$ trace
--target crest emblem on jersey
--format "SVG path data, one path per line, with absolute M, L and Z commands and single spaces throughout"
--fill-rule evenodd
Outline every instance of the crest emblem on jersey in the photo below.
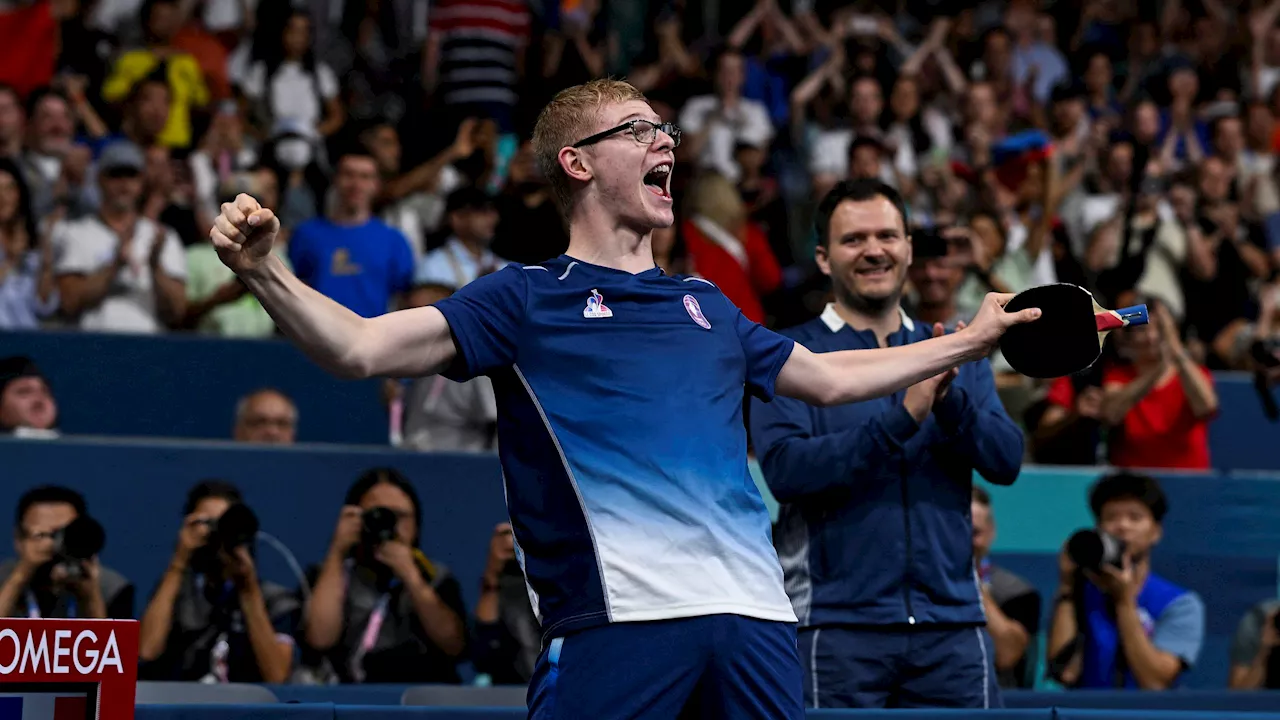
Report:
M 683 299 L 684 306 L 690 317 L 699 325 L 705 329 L 711 329 L 711 325 L 704 315 L 697 300 L 694 296 L 686 294 Z
M 602 295 L 595 289 L 593 289 L 583 312 L 584 318 L 605 318 L 612 317 L 612 311 L 604 304 Z

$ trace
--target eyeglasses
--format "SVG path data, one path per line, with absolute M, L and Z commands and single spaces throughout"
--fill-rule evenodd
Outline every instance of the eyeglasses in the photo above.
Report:
M 629 130 L 637 142 L 647 145 L 655 141 L 659 130 L 671 137 L 676 148 L 681 144 L 682 130 L 672 122 L 656 123 L 641 119 L 633 119 L 615 127 L 588 137 L 573 144 L 572 148 L 580 148 L 600 141 L 625 130 Z

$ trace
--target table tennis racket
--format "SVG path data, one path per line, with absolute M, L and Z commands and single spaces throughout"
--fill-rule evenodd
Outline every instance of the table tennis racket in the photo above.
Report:
M 1075 284 L 1059 283 L 1035 287 L 1017 294 L 1005 307 L 1005 311 L 1014 312 L 1029 308 L 1038 308 L 1043 312 L 1039 320 L 1010 327 L 1001 339 L 1000 347 L 1005 359 L 1014 370 L 1030 378 L 1057 378 L 1075 373 L 1091 366 L 1100 355 L 1106 337 L 1113 329 L 1149 323 L 1147 305 L 1138 305 L 1117 310 L 1108 310 L 1099 305 L 1090 292 Z

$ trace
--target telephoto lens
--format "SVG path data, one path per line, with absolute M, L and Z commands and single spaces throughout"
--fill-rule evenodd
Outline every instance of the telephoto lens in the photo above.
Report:
M 77 579 L 84 575 L 83 563 L 100 553 L 105 545 L 105 531 L 101 524 L 87 515 L 81 515 L 54 534 L 54 552 L 55 562 L 63 568 L 68 578 Z
M 398 519 L 394 511 L 384 507 L 375 507 L 364 511 L 362 518 L 362 546 L 371 551 L 380 545 L 396 538 L 396 527 Z
M 1078 530 L 1067 542 L 1067 555 L 1081 569 L 1097 572 L 1106 564 L 1118 568 L 1122 567 L 1125 544 L 1120 540 L 1103 532 L 1093 529 Z
M 254 512 L 244 503 L 237 503 L 230 506 L 218 519 L 208 540 L 209 546 L 231 555 L 238 547 L 253 544 L 259 529 L 259 522 Z

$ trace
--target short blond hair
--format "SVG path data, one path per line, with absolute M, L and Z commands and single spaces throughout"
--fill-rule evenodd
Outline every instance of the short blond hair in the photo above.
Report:
M 572 209 L 573 199 L 570 180 L 558 160 L 561 149 L 593 134 L 602 107 L 633 101 L 648 102 L 643 93 L 627 82 L 605 78 L 595 80 L 561 90 L 539 114 L 533 134 L 533 147 L 539 168 L 550 183 L 562 215 L 567 219 Z

